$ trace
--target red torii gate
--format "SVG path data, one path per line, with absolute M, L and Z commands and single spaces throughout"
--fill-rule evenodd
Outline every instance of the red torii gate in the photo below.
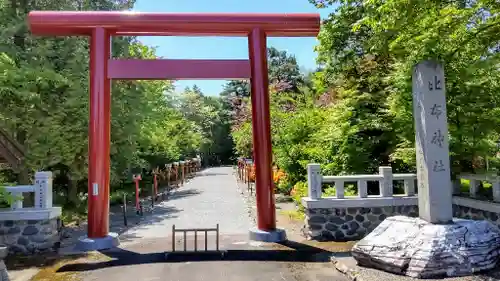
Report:
M 34 11 L 29 13 L 28 19 L 31 32 L 35 35 L 70 36 L 90 36 L 90 88 L 88 200 L 88 237 L 82 240 L 81 246 L 86 249 L 105 249 L 118 244 L 116 234 L 109 233 L 110 132 L 111 79 L 250 79 L 251 85 L 254 155 L 256 164 L 257 229 L 250 232 L 252 239 L 267 241 L 277 241 L 285 238 L 284 232 L 276 229 L 275 216 L 275 205 L 273 193 L 269 101 L 266 38 L 270 36 L 281 37 L 316 37 L 320 27 L 320 14 L 202 14 L 188 13 L 180 14 L 94 11 L 90 12 L 52 11 Z M 111 36 L 145 36 L 240 36 L 249 38 L 249 60 L 185 60 L 163 59 L 146 60 L 130 59 L 112 59 L 111 54 Z

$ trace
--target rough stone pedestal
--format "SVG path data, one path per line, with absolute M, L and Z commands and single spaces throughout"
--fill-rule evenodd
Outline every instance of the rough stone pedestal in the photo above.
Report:
M 8 271 L 7 270 L 4 260 L 6 257 L 8 253 L 8 247 L 4 246 L 5 245 L 0 245 L 0 281 L 9 281 Z
M 498 227 L 487 221 L 477 221 L 461 219 L 454 219 L 453 223 L 440 225 L 429 223 L 421 219 L 402 216 L 394 216 L 386 219 L 374 230 L 352 248 L 352 255 L 357 261 L 360 266 L 372 267 L 394 273 L 420 278 L 436 278 L 468 275 L 476 272 L 493 268 L 499 259 L 500 239 L 500 231 Z

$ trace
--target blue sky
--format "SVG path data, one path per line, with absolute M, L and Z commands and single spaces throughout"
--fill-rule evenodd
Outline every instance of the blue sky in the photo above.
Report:
M 271 13 L 291 13 L 295 12 L 304 13 L 316 12 L 320 13 L 322 18 L 326 17 L 333 8 L 317 9 L 306 0 L 183 0 L 137 0 L 133 11 L 148 12 L 248 12 Z M 138 37 L 144 44 L 157 47 L 157 55 L 173 59 L 248 59 L 247 39 L 230 37 L 152 37 Z M 313 48 L 317 43 L 316 38 L 268 38 L 268 46 L 272 46 L 295 55 L 300 66 L 305 69 L 314 69 L 316 56 Z M 182 90 L 187 86 L 198 85 L 206 95 L 218 95 L 226 81 L 216 80 L 182 80 L 175 83 L 178 90 Z

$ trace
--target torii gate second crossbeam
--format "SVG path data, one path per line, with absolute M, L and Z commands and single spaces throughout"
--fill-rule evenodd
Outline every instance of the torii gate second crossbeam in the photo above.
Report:
M 266 39 L 270 36 L 291 37 L 301 36 L 316 37 L 320 27 L 320 14 L 185 14 L 94 11 L 90 12 L 50 11 L 34 11 L 29 14 L 28 19 L 31 32 L 35 35 L 68 36 L 90 36 L 90 86 L 88 208 L 88 236 L 79 243 L 83 249 L 90 250 L 106 249 L 115 246 L 119 243 L 116 234 L 109 233 L 110 134 L 111 79 L 250 79 L 251 85 L 252 119 L 254 154 L 256 166 L 257 228 L 250 231 L 251 239 L 271 242 L 285 239 L 284 231 L 276 230 L 272 170 L 267 55 Z M 249 60 L 159 60 L 115 59 L 111 58 L 111 36 L 146 36 L 240 36 L 249 38 Z

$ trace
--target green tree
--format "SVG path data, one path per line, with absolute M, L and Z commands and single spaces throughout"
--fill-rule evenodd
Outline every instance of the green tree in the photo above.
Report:
M 498 115 L 498 70 L 499 22 L 498 13 L 499 5 L 494 1 L 421 1 L 417 3 L 400 0 L 385 1 L 312 1 L 320 7 L 336 6 L 335 10 L 326 21 L 319 36 L 320 44 L 317 49 L 319 53 L 319 61 L 323 66 L 323 71 L 317 74 L 318 83 L 326 92 L 333 88 L 333 92 L 337 93 L 339 84 L 344 85 L 346 74 L 357 85 L 362 85 L 369 81 L 377 86 L 377 90 L 364 87 L 371 96 L 378 91 L 382 96 L 376 96 L 380 108 L 386 108 L 383 113 L 374 115 L 388 121 L 395 132 L 383 132 L 384 137 L 393 148 L 390 159 L 397 167 L 413 170 L 415 165 L 414 138 L 411 91 L 411 72 L 414 65 L 423 59 L 433 59 L 445 63 L 451 153 L 454 172 L 471 171 L 484 168 L 481 158 L 487 155 L 493 155 L 496 151 Z M 348 70 L 357 69 L 365 69 L 368 57 L 378 65 L 369 77 Z M 464 106 L 475 103 L 474 107 Z
M 195 124 L 202 137 L 202 139 L 199 151 L 206 165 L 213 165 L 228 164 L 232 162 L 233 154 L 233 144 L 230 135 L 230 117 L 228 109 L 225 107 L 221 97 L 205 96 L 195 84 L 192 89 L 188 87 L 178 96 L 177 106 L 185 118 Z
M 26 17 L 30 10 L 121 10 L 131 8 L 135 2 L 126 0 L 38 1 L 0 1 L 0 8 L 2 32 L 0 38 L 0 67 L 2 75 L 0 82 L 0 95 L 3 107 L 0 111 L 1 126 L 23 145 L 26 152 L 18 182 L 27 184 L 35 170 L 52 170 L 56 175 L 55 187 L 59 202 L 68 206 L 85 205 L 79 194 L 87 191 L 88 110 L 88 39 L 78 37 L 33 37 L 26 27 Z M 112 87 L 111 154 L 111 177 L 113 186 L 130 179 L 130 173 L 132 169 L 153 167 L 194 155 L 199 148 L 202 138 L 198 128 L 172 105 L 172 83 L 168 81 L 114 81 Z M 113 57 L 156 58 L 155 50 L 141 44 L 133 37 L 114 37 L 112 43 Z
M 500 4 L 495 1 L 420 1 L 418 5 L 410 5 L 405 1 L 394 0 L 385 2 L 374 2 L 366 5 L 366 12 L 363 18 L 354 28 L 367 28 L 373 31 L 366 43 L 371 45 L 373 51 L 382 54 L 387 53 L 394 57 L 391 74 L 387 77 L 393 86 L 390 90 L 391 96 L 391 108 L 397 122 L 401 141 L 395 157 L 402 155 L 404 160 L 413 157 L 404 157 L 404 151 L 410 151 L 414 146 L 413 130 L 411 126 L 402 126 L 411 122 L 411 92 L 410 75 L 413 65 L 424 59 L 433 59 L 441 62 L 445 65 L 446 86 L 451 156 L 453 169 L 456 173 L 479 171 L 485 169 L 483 158 L 492 156 L 497 152 L 498 128 L 499 73 L 498 69 L 500 33 Z

